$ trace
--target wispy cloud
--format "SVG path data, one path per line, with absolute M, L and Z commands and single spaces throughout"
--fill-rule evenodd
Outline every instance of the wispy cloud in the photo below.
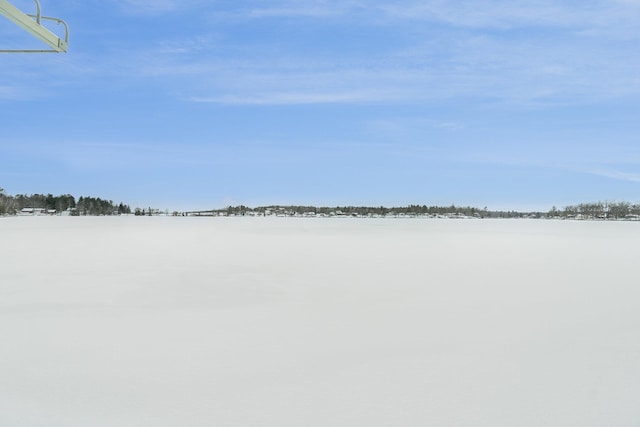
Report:
M 636 0 L 618 0 L 610 1 L 600 0 L 580 2 L 545 2 L 537 0 L 486 0 L 481 3 L 471 0 L 461 0 L 454 2 L 442 0 L 415 0 L 388 2 L 380 2 L 376 0 L 314 0 L 301 3 L 297 1 L 285 0 L 268 2 L 253 6 L 251 2 L 238 4 L 235 15 L 250 18 L 301 17 L 325 18 L 356 16 L 366 12 L 370 17 L 378 16 L 377 22 L 406 21 L 426 21 L 476 29 L 507 29 L 525 26 L 546 26 L 564 28 L 625 27 L 636 22 L 640 11 L 640 3 Z
M 505 102 L 522 104 L 582 102 L 586 99 L 602 99 L 640 94 L 640 60 L 630 53 L 632 47 L 611 36 L 596 38 L 583 36 L 589 31 L 620 31 L 624 26 L 627 37 L 640 38 L 639 30 L 626 27 L 640 12 L 635 4 L 626 3 L 594 2 L 581 5 L 532 1 L 488 1 L 479 8 L 477 2 L 455 2 L 435 1 L 382 4 L 371 1 L 346 2 L 316 1 L 302 5 L 298 2 L 271 2 L 269 7 L 243 7 L 247 17 L 258 18 L 295 16 L 301 19 L 339 17 L 356 19 L 359 12 L 376 13 L 387 20 L 390 45 L 348 55 L 339 51 L 330 56 L 310 46 L 305 52 L 288 45 L 257 41 L 253 45 L 209 46 L 210 50 L 184 45 L 175 50 L 176 57 L 153 58 L 131 68 L 150 75 L 165 76 L 177 82 L 189 75 L 189 81 L 183 80 L 182 97 L 193 101 L 240 104 L 353 102 L 421 102 L 460 97 L 488 97 Z M 530 35 L 526 30 L 532 26 L 550 27 L 552 31 Z M 408 39 L 402 32 L 402 24 L 418 22 Z M 440 25 L 435 30 L 426 21 Z
M 238 13 L 249 19 L 295 17 L 298 28 L 307 19 L 341 18 L 341 25 L 348 26 L 350 21 L 374 35 L 381 31 L 386 33 L 385 42 L 348 51 L 337 48 L 325 50 L 314 41 L 296 43 L 282 38 L 234 38 L 231 34 L 255 31 L 251 23 L 225 22 L 212 29 L 203 29 L 187 37 L 166 35 L 135 47 L 121 41 L 111 45 L 97 57 L 76 53 L 65 63 L 59 64 L 59 81 L 74 85 L 85 75 L 112 82 L 126 79 L 130 85 L 153 86 L 182 100 L 231 104 L 268 105 L 325 103 L 428 102 L 458 98 L 483 98 L 510 104 L 577 103 L 640 95 L 640 58 L 634 54 L 640 32 L 636 24 L 640 18 L 640 5 L 632 0 L 551 3 L 531 0 L 490 0 L 481 4 L 467 0 L 453 3 L 441 0 L 395 2 L 321 0 L 306 2 L 275 0 L 271 2 L 243 2 L 219 9 L 225 13 Z M 205 4 L 198 0 L 118 0 L 117 5 L 130 13 L 161 14 Z M 375 14 L 380 20 L 358 21 L 360 13 Z M 530 26 L 550 27 L 549 31 L 529 33 Z M 621 43 L 615 32 L 624 33 L 629 40 Z M 598 32 L 600 37 L 584 36 L 590 32 Z M 1 78 L 12 67 L 5 67 L 0 73 Z M 208 4 L 215 12 L 219 3 Z M 4 86 L 12 86 L 6 78 Z M 5 88 L 5 98 L 11 95 Z
M 245 12 L 248 18 L 268 18 L 291 17 L 309 17 L 322 18 L 342 15 L 344 13 L 344 9 L 332 8 L 312 5 L 306 7 L 302 6 L 294 7 L 296 6 L 275 8 L 266 8 L 252 9 Z
M 213 14 L 215 16 L 239 19 L 263 19 L 286 18 L 303 18 L 326 19 L 347 16 L 358 10 L 364 10 L 368 7 L 366 1 L 358 0 L 345 0 L 341 1 L 329 0 L 310 0 L 305 2 L 286 0 L 262 2 L 258 1 L 237 3 L 234 8 L 219 12 Z
M 124 13 L 131 14 L 146 14 L 155 15 L 169 13 L 178 10 L 191 8 L 194 5 L 202 3 L 202 0 L 116 0 L 116 3 Z
M 271 93 L 259 93 L 245 96 L 229 95 L 225 95 L 218 97 L 192 97 L 187 100 L 200 103 L 210 103 L 234 105 L 293 105 L 316 104 L 328 104 L 355 103 L 368 102 L 372 99 L 376 99 L 377 97 L 368 93 L 348 92 L 329 93 L 327 92 L 321 93 L 291 92 L 287 93 L 281 92 L 275 92 Z
M 461 27 L 506 29 L 524 25 L 550 25 L 569 26 L 578 22 L 585 17 L 584 9 L 567 7 L 561 3 L 556 3 L 533 1 L 512 1 L 494 0 L 484 1 L 481 5 L 474 1 L 462 0 L 454 3 L 440 0 L 432 0 L 430 1 L 413 1 L 401 4 L 395 3 L 380 6 L 381 10 L 391 17 L 406 20 L 426 20 L 436 22 L 441 22 Z
M 447 60 L 431 65 L 415 51 L 411 56 L 390 55 L 386 64 L 358 64 L 357 58 L 349 63 L 313 61 L 303 58 L 279 65 L 258 59 L 251 62 L 208 59 L 204 58 L 185 63 L 146 64 L 139 68 L 157 76 L 164 75 L 173 79 L 190 76 L 191 99 L 215 99 L 219 102 L 266 102 L 269 98 L 276 103 L 300 101 L 300 96 L 323 103 L 330 98 L 344 102 L 422 102 L 463 97 L 484 97 L 505 102 L 522 104 L 582 102 L 586 99 L 602 99 L 640 95 L 640 79 L 635 77 L 640 70 L 640 61 L 631 57 L 627 60 L 610 54 L 606 63 L 601 55 L 593 55 L 594 50 L 581 52 L 572 49 L 572 45 L 550 46 L 547 51 L 528 43 L 520 44 L 487 40 L 479 43 L 469 40 L 466 47 L 461 45 Z
M 438 118 L 420 117 L 387 117 L 383 119 L 368 120 L 363 124 L 364 128 L 370 133 L 374 135 L 381 136 L 385 139 L 402 139 L 408 136 L 418 133 L 423 135 L 435 132 L 445 132 L 449 133 L 462 131 L 468 127 L 467 123 L 461 121 Z
M 587 172 L 594 175 L 610 178 L 623 181 L 632 182 L 636 182 L 640 183 L 640 173 L 634 173 L 619 171 L 619 170 L 600 168 L 589 170 Z
M 0 100 L 8 100 L 27 99 L 32 96 L 27 93 L 22 89 L 18 87 L 12 86 L 0 86 Z

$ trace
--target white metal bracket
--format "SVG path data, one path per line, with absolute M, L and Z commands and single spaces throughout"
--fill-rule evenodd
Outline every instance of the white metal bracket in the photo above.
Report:
M 0 15 L 3 15 L 11 21 L 48 45 L 50 49 L 35 50 L 31 49 L 27 50 L 14 50 L 0 49 L 0 53 L 40 53 L 53 52 L 58 53 L 67 51 L 69 31 L 66 23 L 61 19 L 44 16 L 41 15 L 40 5 L 38 0 L 34 0 L 36 4 L 36 14 L 26 14 L 14 6 L 6 0 L 0 0 Z M 53 21 L 63 25 L 65 29 L 65 37 L 62 39 L 40 24 L 42 20 Z

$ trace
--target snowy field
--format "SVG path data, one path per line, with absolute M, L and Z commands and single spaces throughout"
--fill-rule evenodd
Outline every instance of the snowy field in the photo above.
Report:
M 0 218 L 0 426 L 39 427 L 240 427 L 373 426 L 565 427 L 640 426 L 640 223 L 515 220 L 352 219 L 107 217 L 99 218 Z

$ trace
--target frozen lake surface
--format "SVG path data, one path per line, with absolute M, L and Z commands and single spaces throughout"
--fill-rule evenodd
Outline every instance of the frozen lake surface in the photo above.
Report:
M 109 217 L 95 218 L 0 218 L 0 426 L 77 427 L 375 426 L 564 427 L 639 426 L 640 420 L 640 268 L 637 249 L 640 238 L 640 223 L 502 220 L 342 219 Z

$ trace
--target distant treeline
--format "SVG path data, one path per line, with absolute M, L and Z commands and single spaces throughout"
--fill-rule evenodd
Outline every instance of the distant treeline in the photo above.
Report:
M 193 212 L 203 214 L 209 213 L 213 214 L 242 216 L 243 215 L 273 215 L 294 216 L 315 215 L 330 216 L 334 215 L 349 216 L 396 216 L 453 215 L 483 218 L 511 218 L 534 217 L 546 217 L 546 212 L 526 212 L 491 210 L 485 207 L 481 208 L 466 206 L 440 206 L 412 205 L 397 207 L 373 206 L 347 206 L 325 207 L 289 205 L 274 205 L 251 208 L 243 205 L 238 206 L 231 206 L 221 209 L 207 211 Z
M 640 219 L 640 204 L 633 204 L 626 202 L 595 202 L 567 206 L 560 209 L 554 207 L 547 212 L 537 211 L 530 211 L 524 212 L 518 211 L 490 210 L 486 207 L 482 208 L 455 205 L 445 206 L 412 205 L 396 207 L 374 206 L 347 206 L 325 207 L 289 205 L 274 205 L 257 207 L 253 208 L 241 205 L 206 211 L 192 212 L 187 214 L 206 214 L 235 216 L 250 215 L 260 215 L 303 216 L 313 215 L 320 216 L 356 216 L 360 217 L 373 216 L 449 216 L 485 218 L 547 218 L 570 219 L 605 219 L 609 220 L 630 219 Z
M 0 187 L 0 214 L 15 214 L 26 208 L 42 209 L 53 212 L 59 213 L 66 212 L 70 215 L 103 215 L 126 214 L 131 213 L 131 208 L 127 205 L 120 203 L 116 205 L 113 201 L 99 198 L 82 196 L 76 201 L 75 197 L 69 194 L 55 196 L 51 194 L 30 194 L 32 195 L 19 194 L 14 196 L 8 195 Z
M 231 216 L 256 215 L 307 216 L 311 215 L 324 216 L 356 216 L 360 217 L 373 216 L 451 216 L 485 218 L 541 218 L 614 220 L 627 219 L 640 220 L 640 205 L 627 202 L 593 202 L 567 206 L 559 209 L 554 206 L 549 212 L 534 211 L 524 212 L 518 211 L 490 210 L 486 207 L 482 208 L 455 205 L 445 206 L 412 205 L 396 207 L 374 206 L 348 206 L 322 207 L 299 205 L 278 205 L 262 206 L 254 208 L 242 205 L 218 209 L 187 212 L 173 212 L 173 215 L 227 215 Z M 14 196 L 6 194 L 0 187 L 0 215 L 13 215 L 26 208 L 42 209 L 58 213 L 66 212 L 70 215 L 107 215 L 132 214 L 132 209 L 127 205 L 122 203 L 116 204 L 112 201 L 94 197 L 81 196 L 76 200 L 74 196 L 67 194 L 55 196 L 51 194 L 19 194 Z M 158 215 L 162 213 L 157 209 L 146 209 L 135 208 L 135 215 Z
M 636 219 L 640 218 L 640 204 L 632 204 L 628 202 L 596 202 L 592 203 L 584 203 L 568 206 L 561 209 L 554 207 L 548 212 L 548 217 L 569 218 L 594 219 Z

